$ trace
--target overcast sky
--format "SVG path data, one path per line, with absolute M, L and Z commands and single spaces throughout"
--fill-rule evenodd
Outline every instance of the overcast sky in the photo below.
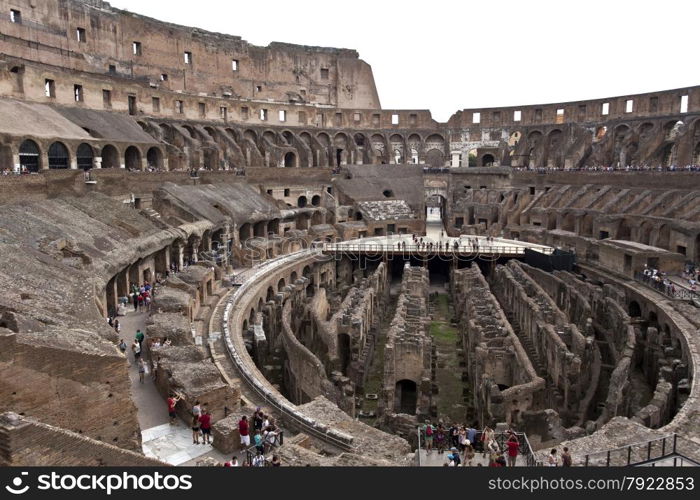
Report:
M 166 21 L 239 36 L 258 46 L 274 41 L 355 49 L 372 66 L 383 109 L 430 109 L 437 121 L 445 121 L 456 111 L 464 108 L 534 104 L 597 98 L 690 86 L 700 84 L 700 1 L 538 0 L 449 0 L 413 1 L 354 0 L 346 2 L 327 0 L 196 0 L 111 0 L 111 5 Z

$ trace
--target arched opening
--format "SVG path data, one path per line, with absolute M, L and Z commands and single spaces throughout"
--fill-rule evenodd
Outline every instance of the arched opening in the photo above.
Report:
M 297 156 L 292 152 L 287 152 L 284 157 L 284 166 L 287 168 L 293 168 L 297 167 Z
M 301 213 L 303 214 L 298 214 L 295 225 L 297 230 L 308 230 L 309 226 L 310 216 L 307 214 Z
M 664 146 L 661 156 L 661 162 L 662 166 L 666 167 L 670 167 L 673 163 L 674 159 L 674 143 L 669 143 Z
M 314 195 L 311 202 L 312 206 L 320 206 L 321 201 L 321 197 L 318 195 Z
M 300 196 L 297 201 L 297 205 L 299 208 L 303 208 L 307 206 L 308 202 L 306 196 Z
M 248 320 L 251 327 L 255 325 L 256 323 L 256 313 L 255 309 L 251 308 Z
M 239 240 L 242 245 L 252 237 L 252 227 L 250 223 L 245 223 L 240 227 L 239 232 Z
M 88 170 L 92 168 L 93 166 L 94 153 L 92 148 L 89 144 L 83 143 L 78 146 L 76 153 L 77 161 L 77 165 L 79 169 Z
M 658 235 L 655 246 L 660 248 L 669 249 L 670 231 L 670 227 L 665 224 L 660 226 Z
M 575 232 L 575 216 L 571 213 L 567 213 L 562 217 L 561 224 L 561 229 L 564 231 Z
M 275 294 L 274 290 L 271 286 L 269 287 L 268 288 L 266 294 L 266 301 L 269 302 L 274 300 Z
M 297 275 L 296 271 L 295 271 L 291 273 L 290 278 L 290 282 L 291 284 L 295 284 L 297 280 Z
M 481 166 L 493 166 L 493 165 L 495 161 L 495 157 L 491 154 L 486 154 L 482 156 Z
M 416 413 L 417 399 L 417 384 L 413 381 L 404 379 L 397 382 L 395 388 L 395 400 L 394 409 L 396 412 L 410 415 L 414 415 Z
M 641 224 L 639 231 L 639 235 L 638 239 L 640 243 L 650 245 L 651 236 L 652 228 L 652 224 L 646 221 Z
M 311 273 L 311 269 L 309 266 L 305 266 L 303 269 L 302 273 L 303 277 L 310 279 L 312 279 Z
M 129 146 L 125 152 L 125 165 L 127 170 L 140 170 L 141 166 L 141 154 L 139 150 L 134 146 Z
M 477 157 L 478 151 L 475 147 L 474 149 L 469 150 L 467 154 L 468 164 L 467 162 L 468 167 L 477 167 Z
M 659 324 L 658 323 L 658 319 L 657 315 L 655 311 L 650 311 L 648 320 L 649 326 L 653 327 L 658 328 Z
M 340 369 L 343 374 L 347 374 L 347 369 L 351 360 L 351 340 L 349 335 L 345 333 L 342 333 L 337 335 L 338 356 L 340 365 Z
M 616 237 L 619 240 L 631 240 L 631 231 L 630 227 L 624 219 L 620 221 Z
M 120 168 L 119 155 L 117 149 L 111 145 L 107 145 L 102 148 L 101 156 L 102 160 L 101 165 L 102 168 Z
M 312 225 L 316 225 L 323 224 L 324 222 L 324 218 L 323 213 L 319 210 L 316 211 L 315 210 L 311 218 L 311 223 Z
M 286 285 L 285 279 L 283 278 L 282 278 L 278 281 L 277 288 L 278 292 L 282 292 Z
M 163 168 L 163 157 L 162 153 L 160 149 L 156 147 L 151 147 L 147 152 L 147 163 L 149 168 L 159 170 Z
M 49 169 L 67 169 L 70 165 L 69 153 L 67 148 L 62 142 L 55 142 L 50 145 L 48 152 L 48 159 Z
M 634 300 L 629 303 L 628 309 L 628 313 L 631 318 L 637 318 L 642 316 L 640 304 Z
M 581 236 L 585 236 L 592 237 L 593 233 L 593 219 L 590 214 L 586 214 L 581 220 L 581 224 L 579 232 Z
M 306 297 L 308 298 L 312 298 L 315 294 L 315 287 L 312 282 L 306 287 Z
M 256 223 L 255 223 L 253 227 L 253 232 L 255 237 L 258 238 L 263 238 L 267 236 L 267 226 L 266 221 L 260 221 Z
M 20 170 L 22 172 L 38 172 L 40 168 L 40 151 L 37 143 L 27 138 L 20 146 L 19 152 Z

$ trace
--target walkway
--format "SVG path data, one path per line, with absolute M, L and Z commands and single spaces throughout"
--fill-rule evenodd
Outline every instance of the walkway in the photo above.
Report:
M 485 236 L 471 236 L 464 235 L 457 237 L 441 236 L 440 231 L 431 225 L 426 228 L 428 236 L 422 237 L 424 242 L 433 243 L 433 248 L 429 250 L 414 243 L 412 234 L 404 234 L 357 239 L 334 243 L 325 243 L 318 246 L 325 252 L 340 252 L 351 253 L 356 252 L 379 253 L 404 252 L 412 254 L 434 254 L 439 253 L 449 255 L 491 255 L 495 256 L 508 255 L 524 255 L 526 247 L 549 255 L 554 251 L 552 247 L 514 240 L 499 238 L 487 241 Z M 438 242 L 442 242 L 442 250 L 437 247 Z M 458 248 L 454 249 L 454 242 L 458 242 Z M 475 240 L 477 245 L 473 247 Z
M 168 419 L 167 404 L 156 388 L 151 374 L 145 376 L 143 384 L 139 380 L 138 369 L 130 346 L 126 353 L 129 366 L 129 375 L 131 382 L 131 393 L 132 399 L 137 408 L 137 416 L 141 431 L 143 453 L 148 457 L 155 458 L 173 465 L 194 465 L 197 459 L 201 459 L 205 455 L 222 462 L 231 457 L 225 457 L 210 445 L 196 445 L 192 443 L 192 434 L 188 425 L 179 419 L 171 426 Z M 131 309 L 127 316 L 119 317 L 121 328 L 120 336 L 129 346 L 133 341 L 138 328 L 144 333 L 149 313 L 143 312 L 135 312 Z

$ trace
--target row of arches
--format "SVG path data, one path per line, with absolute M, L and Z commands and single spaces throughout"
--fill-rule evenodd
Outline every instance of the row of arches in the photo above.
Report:
M 41 147 L 38 142 L 32 139 L 25 139 L 20 145 L 18 151 L 19 163 L 21 172 L 36 173 L 43 169 L 67 169 L 75 167 L 79 169 L 88 170 L 97 166 L 101 168 L 118 168 L 122 166 L 130 170 L 141 170 L 143 166 L 142 161 L 142 151 L 137 147 L 132 145 L 125 148 L 122 155 L 116 145 L 107 144 L 100 148 L 87 143 L 80 143 L 73 153 L 64 142 L 58 141 L 49 144 L 45 158 Z M 159 147 L 152 146 L 146 152 L 147 167 L 157 169 L 163 169 L 163 154 Z
M 407 136 L 395 133 L 341 131 L 337 132 L 281 129 L 281 130 L 229 127 L 187 123 L 138 121 L 139 125 L 148 133 L 168 146 L 170 169 L 190 169 L 225 170 L 253 166 L 293 168 L 324 167 L 338 167 L 345 164 L 408 163 L 425 163 L 436 166 L 444 166 L 447 143 L 443 135 L 435 133 L 425 134 L 413 133 Z

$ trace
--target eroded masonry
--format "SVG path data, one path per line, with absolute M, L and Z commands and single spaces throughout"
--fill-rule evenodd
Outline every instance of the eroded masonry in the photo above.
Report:
M 521 432 L 523 465 L 537 464 L 550 447 L 568 445 L 578 466 L 668 459 L 671 439 L 675 456 L 700 463 L 700 387 L 694 376 L 700 365 L 700 299 L 695 291 L 700 253 L 700 87 L 566 103 L 457 111 L 447 123 L 437 123 L 427 110 L 382 110 L 370 66 L 352 50 L 275 43 L 259 48 L 238 37 L 173 25 L 119 10 L 100 0 L 0 0 L 0 375 L 0 465 L 132 465 L 216 463 L 221 454 L 251 458 L 240 445 L 238 420 L 260 407 L 273 422 L 276 441 L 264 452 L 288 465 L 426 465 L 420 428 L 427 422 Z M 213 452 L 187 449 L 192 411 L 199 402 L 212 412 Z M 149 371 L 148 380 L 140 384 L 134 343 Z M 166 397 L 179 394 L 170 426 Z M 141 344 L 133 339 L 137 328 L 146 335 Z

